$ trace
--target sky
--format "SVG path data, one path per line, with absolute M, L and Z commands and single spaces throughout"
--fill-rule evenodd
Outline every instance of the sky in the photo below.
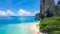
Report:
M 10 16 L 13 15 L 13 16 L 17 14 L 19 14 L 19 16 L 34 16 L 34 14 L 36 14 L 36 10 L 37 12 L 40 10 L 40 0 L 0 0 L 0 16 L 7 16 L 7 14 L 10 15 Z M 5 13 L 3 14 L 3 13 Z M 33 13 L 35 13 L 33 14 Z M 27 14 L 28 14 L 28 15 Z
M 40 12 L 40 0 L 0 0 L 0 16 L 35 16 L 35 14 Z M 55 0 L 55 2 L 56 4 L 58 0 Z
M 60 0 L 54 0 L 57 5 L 57 2 Z

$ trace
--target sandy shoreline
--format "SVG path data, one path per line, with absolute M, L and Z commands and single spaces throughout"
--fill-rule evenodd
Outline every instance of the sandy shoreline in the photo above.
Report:
M 39 29 L 36 25 L 40 23 L 34 23 L 30 25 L 30 29 L 33 33 L 34 34 L 40 34 Z
M 32 23 L 27 23 L 23 25 L 27 25 L 29 28 L 28 29 L 34 34 L 41 34 L 39 30 L 38 23 L 39 25 L 39 22 L 36 22 Z M 23 24 L 23 23 L 22 22 L 22 24 Z
M 34 34 L 41 34 L 39 30 L 38 24 L 40 23 L 38 22 L 34 22 L 36 23 L 28 23 L 24 25 L 26 25 L 30 28 L 27 28 Z
M 16 27 L 20 29 L 23 29 L 21 31 L 27 34 L 28 34 L 29 31 L 29 34 L 31 33 L 32 34 L 41 34 L 38 27 L 37 28 L 37 24 L 39 24 L 39 22 L 34 22 L 36 23 L 27 23 L 23 24 L 25 23 L 19 24 L 13 24 L 15 25 L 12 24 L 8 25 L 9 29 L 8 27 L 9 31 L 9 32 L 13 30 L 9 30 L 11 29 L 15 29 Z M 14 27 L 15 28 L 10 28 L 10 27 Z M 17 27 L 17 26 L 18 26 L 19 27 Z M 17 30 L 18 30 L 19 29 L 17 29 Z M 22 34 L 23 34 L 23 33 L 22 32 Z

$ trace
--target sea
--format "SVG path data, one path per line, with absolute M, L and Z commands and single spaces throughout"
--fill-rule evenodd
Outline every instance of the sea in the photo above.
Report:
M 31 27 L 27 26 L 32 23 L 37 23 L 39 21 L 34 19 L 36 17 L 34 16 L 0 16 L 0 34 L 34 34 L 28 29 Z

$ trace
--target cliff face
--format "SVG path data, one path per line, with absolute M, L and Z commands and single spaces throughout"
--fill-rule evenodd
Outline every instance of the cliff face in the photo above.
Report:
M 54 10 L 54 6 L 55 6 L 54 0 L 41 0 L 41 4 L 40 2 L 41 8 L 41 14 L 43 15 L 47 13 L 45 13 L 49 8 L 50 13 L 51 12 Z
M 38 17 L 40 17 L 40 19 L 44 19 L 46 17 L 59 16 L 60 16 L 60 1 L 58 1 L 57 6 L 54 1 L 55 0 L 40 0 L 40 11 L 39 15 L 35 15 Z
M 60 16 L 60 1 L 58 1 L 57 5 L 58 9 L 57 14 L 58 15 Z
M 41 4 L 40 2 L 40 10 L 41 8 L 40 15 L 42 16 L 40 16 L 43 20 L 44 18 L 45 17 L 50 17 L 54 15 L 51 13 L 54 13 L 55 9 L 54 10 L 55 4 L 54 0 L 40 0 Z M 55 11 L 55 13 L 56 13 L 56 12 Z
M 60 2 L 59 0 L 56 6 L 54 0 L 39 0 L 41 1 L 40 5 L 41 9 L 40 7 L 41 10 L 40 13 L 41 17 L 44 16 L 45 17 L 49 17 L 53 16 L 60 15 Z

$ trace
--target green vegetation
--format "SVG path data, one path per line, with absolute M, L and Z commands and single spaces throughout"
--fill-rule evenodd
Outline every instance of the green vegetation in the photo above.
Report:
M 40 20 L 40 13 L 37 13 L 35 16 L 35 20 Z
M 39 28 L 41 32 L 51 34 L 60 34 L 60 16 L 55 16 L 53 17 L 49 17 L 42 20 L 39 25 Z
M 50 32 L 50 34 L 60 34 L 60 31 L 52 31 L 54 32 Z

